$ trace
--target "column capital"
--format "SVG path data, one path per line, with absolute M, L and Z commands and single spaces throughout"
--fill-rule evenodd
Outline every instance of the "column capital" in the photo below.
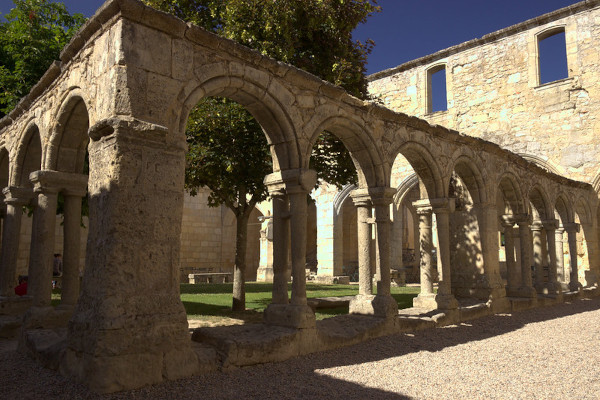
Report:
M 417 213 L 421 212 L 422 213 L 433 212 L 437 214 L 440 213 L 450 213 L 454 212 L 455 206 L 455 198 L 439 198 L 437 199 L 423 199 L 416 201 L 412 203 L 417 211 Z
M 264 180 L 265 185 L 268 187 L 269 193 L 279 190 L 285 190 L 288 194 L 301 192 L 310 193 L 316 183 L 317 179 L 316 171 L 308 169 L 290 169 L 275 172 L 266 176 Z
M 374 206 L 387 206 L 393 202 L 393 197 L 397 191 L 395 189 L 388 187 L 375 187 L 373 188 L 359 188 L 352 191 L 350 195 L 352 198 L 355 205 L 361 205 L 366 206 L 370 204 Z
M 568 233 L 576 233 L 580 231 L 580 224 L 572 222 L 573 223 L 567 223 L 563 224 L 563 226 L 564 230 Z
M 555 230 L 557 229 L 559 225 L 559 221 L 555 219 L 549 219 L 542 221 L 542 222 L 544 229 L 548 231 Z
M 9 205 L 18 206 L 23 206 L 29 204 L 33 197 L 33 192 L 32 188 L 19 187 L 15 186 L 8 186 L 3 189 L 2 192 L 4 196 L 4 203 Z
M 542 231 L 544 228 L 544 226 L 542 222 L 538 220 L 531 222 L 530 227 L 531 231 L 538 232 Z
M 41 170 L 32 172 L 29 176 L 30 181 L 34 184 L 34 192 L 55 193 L 62 191 L 67 195 L 72 195 L 81 197 L 85 196 L 87 190 L 88 176 L 83 174 L 78 174 L 49 170 Z
M 512 228 L 515 224 L 515 220 L 514 215 L 510 214 L 504 214 L 498 217 L 501 224 L 504 228 Z

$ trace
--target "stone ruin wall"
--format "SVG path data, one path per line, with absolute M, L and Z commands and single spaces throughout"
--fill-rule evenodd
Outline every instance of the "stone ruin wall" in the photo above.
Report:
M 422 58 L 370 76 L 370 92 L 392 110 L 406 113 L 469 135 L 491 141 L 518 154 L 528 156 L 554 167 L 556 172 L 569 178 L 591 183 L 597 179 L 600 166 L 600 142 L 596 137 L 600 129 L 600 10 L 597 2 L 586 2 L 562 9 Z M 565 27 L 569 78 L 543 85 L 538 84 L 537 34 L 556 27 Z M 427 70 L 441 64 L 446 64 L 447 110 L 427 114 Z M 406 174 L 401 165 L 397 163 L 393 180 L 398 184 Z

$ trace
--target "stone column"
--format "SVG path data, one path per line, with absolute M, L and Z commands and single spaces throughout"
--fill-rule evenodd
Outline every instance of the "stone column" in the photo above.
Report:
M 275 304 L 289 304 L 287 284 L 290 276 L 289 263 L 290 226 L 288 200 L 287 196 L 283 190 L 276 190 L 271 192 L 273 207 L 273 278 L 272 301 Z
M 264 312 L 264 319 L 268 324 L 300 328 L 311 328 L 315 326 L 315 318 L 314 313 L 307 303 L 306 292 L 306 279 L 305 275 L 306 253 L 307 198 L 308 194 L 316 182 L 316 173 L 311 170 L 285 170 L 268 175 L 265 179 L 265 183 L 273 190 L 285 190 L 289 204 L 289 218 L 291 250 L 292 293 L 290 303 L 285 305 L 283 294 L 278 295 L 278 303 L 271 303 Z M 280 241 L 276 236 L 275 241 Z
M 36 195 L 32 226 L 32 238 L 30 251 L 28 292 L 32 297 L 32 307 L 45 308 L 50 306 L 52 290 L 53 255 L 54 247 L 58 188 L 53 181 L 55 171 L 35 171 L 30 174 L 30 179 L 33 184 Z
M 68 189 L 63 191 L 64 201 L 64 216 L 63 265 L 62 287 L 60 308 L 65 308 L 70 309 L 74 307 L 77 301 L 79 294 L 80 259 L 81 219 L 81 209 L 82 199 L 86 194 L 88 177 L 85 175 L 81 175 L 79 184 L 73 182 Z
M 530 234 L 530 224 L 527 215 L 522 215 L 517 218 L 516 222 L 519 226 L 520 244 L 521 252 L 520 256 L 521 272 L 521 287 L 519 291 L 521 297 L 533 298 L 537 298 L 537 292 L 532 286 L 531 261 L 532 240 Z
M 546 232 L 547 239 L 548 271 L 548 294 L 561 294 L 562 290 L 557 278 L 557 267 L 558 269 L 557 257 L 558 253 L 556 243 L 556 232 L 558 225 L 558 221 L 555 219 L 543 221 L 544 228 Z
M 22 207 L 31 202 L 33 195 L 32 189 L 17 187 L 8 187 L 3 189 L 4 197 L 4 201 L 6 205 L 6 214 L 3 223 L 1 260 L 0 267 L 0 297 L 8 297 L 15 296 L 14 291 L 16 284 L 16 268 L 20 238 L 21 222 L 23 212 Z
M 357 225 L 358 247 L 359 279 L 359 295 L 364 296 L 371 296 L 373 293 L 371 271 L 371 239 L 372 233 L 371 228 L 372 220 L 371 216 L 372 210 L 372 206 L 370 200 L 365 196 L 355 195 L 353 199 L 354 204 L 357 208 Z
M 483 292 L 477 297 L 482 298 L 485 294 L 488 299 L 496 302 L 499 307 L 501 306 L 498 302 L 506 297 L 506 293 L 502 279 L 500 275 L 499 258 L 498 231 L 499 233 L 497 214 L 497 209 L 495 204 L 478 204 L 476 209 L 478 218 L 480 239 L 482 248 L 483 268 L 484 268 L 483 275 L 476 283 L 476 288 L 478 292 Z
M 569 291 L 577 291 L 581 290 L 582 286 L 579 282 L 578 277 L 578 267 L 577 244 L 577 232 L 579 232 L 580 226 L 578 223 L 568 223 L 564 224 L 564 228 L 568 235 L 568 240 L 570 259 L 570 268 Z
M 419 219 L 420 269 L 420 292 L 418 296 L 412 300 L 415 307 L 431 308 L 438 305 L 434 303 L 435 298 L 433 284 L 433 276 L 434 274 L 432 261 L 433 257 L 432 212 L 431 206 L 426 202 L 418 201 L 413 204 Z
M 514 219 L 512 215 L 503 215 L 501 218 L 501 223 L 504 228 L 505 248 L 505 252 L 507 271 L 507 296 L 518 296 L 520 284 L 520 272 L 515 258 L 514 235 Z
M 449 250 L 449 212 L 453 211 L 453 200 L 445 199 L 427 199 L 414 202 L 413 204 L 419 217 L 420 246 L 421 262 L 421 291 L 417 297 L 413 299 L 413 306 L 428 309 L 454 309 L 458 305 L 456 300 L 450 291 L 450 268 L 449 263 L 450 257 Z M 433 237 L 432 232 L 432 212 L 436 212 L 439 245 L 438 254 L 441 265 L 441 274 L 437 295 L 433 293 L 433 276 L 434 272 L 432 264 Z
M 538 293 L 544 293 L 546 289 L 546 285 L 544 281 L 543 264 L 543 256 L 542 243 L 543 237 L 542 233 L 543 227 L 541 221 L 536 221 L 531 224 L 530 228 L 532 233 L 533 239 L 532 237 L 533 262 L 535 273 L 535 288 Z
M 186 143 L 184 134 L 128 116 L 114 115 L 98 122 L 89 129 L 90 142 L 88 146 L 90 164 L 89 187 L 89 228 L 85 267 L 80 296 L 69 323 L 66 347 L 59 367 L 62 374 L 70 375 L 97 391 L 110 392 L 137 387 L 191 375 L 198 372 L 198 358 L 192 349 L 185 310 L 180 299 L 179 269 Z
M 555 230 L 555 235 L 556 255 L 557 277 L 558 284 L 560 285 L 561 291 L 568 289 L 568 285 L 566 282 L 564 267 L 564 245 L 563 236 L 565 229 L 561 226 Z
M 438 292 L 436 299 L 439 309 L 453 309 L 459 306 L 451 291 L 451 277 L 450 254 L 450 235 L 449 214 L 454 211 L 454 199 L 436 199 L 430 201 L 433 207 L 433 211 L 436 215 L 438 239 L 439 245 L 438 252 L 441 265 L 438 269 L 441 273 L 438 285 Z

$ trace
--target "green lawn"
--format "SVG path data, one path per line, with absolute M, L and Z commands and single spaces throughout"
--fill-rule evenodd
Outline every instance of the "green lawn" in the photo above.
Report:
M 246 284 L 246 311 L 235 313 L 231 311 L 232 295 L 232 283 L 216 284 L 181 284 L 180 288 L 182 301 L 189 319 L 199 319 L 216 321 L 224 317 L 239 319 L 256 322 L 262 320 L 262 311 L 271 303 L 272 284 L 251 282 Z M 327 285 L 307 282 L 307 298 L 348 296 L 358 294 L 358 285 Z M 419 293 L 419 287 L 391 287 L 391 293 L 398 303 L 399 309 L 411 307 L 413 298 Z M 348 306 L 328 309 L 317 309 L 316 315 L 317 319 L 322 319 L 337 315 L 348 313 Z M 54 289 L 52 296 L 52 305 L 58 305 L 60 301 L 60 289 Z M 291 297 L 291 284 L 288 284 L 288 292 Z
M 244 313 L 235 313 L 231 312 L 232 294 L 232 283 L 218 284 L 181 284 L 181 298 L 189 319 L 201 319 L 215 317 L 226 317 L 248 319 L 253 319 L 252 315 L 261 314 L 271 301 L 272 284 L 251 282 L 246 284 L 246 306 L 248 310 Z M 347 296 L 358 294 L 358 285 L 328 285 L 309 283 L 307 285 L 307 298 Z M 412 306 L 412 300 L 419 292 L 419 287 L 391 287 L 392 295 L 398 303 L 398 308 L 407 308 Z M 347 306 L 329 309 L 318 309 L 316 313 L 317 319 L 327 318 L 336 315 L 349 313 Z M 291 296 L 291 284 L 288 284 L 288 291 Z

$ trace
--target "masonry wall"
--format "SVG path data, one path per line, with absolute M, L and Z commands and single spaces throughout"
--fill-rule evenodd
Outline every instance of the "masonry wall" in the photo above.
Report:
M 468 135 L 492 141 L 513 152 L 528 156 L 567 177 L 591 183 L 597 177 L 600 165 L 600 141 L 597 137 L 600 127 L 600 9 L 594 8 L 533 27 L 539 19 L 518 25 L 490 35 L 472 47 L 467 43 L 371 76 L 369 90 L 389 108 L 426 119 L 430 122 L 442 125 Z M 557 27 L 565 27 L 569 78 L 539 86 L 537 47 L 538 34 Z M 427 113 L 427 70 L 445 63 L 448 110 L 434 113 Z M 512 30 L 517 33 L 504 36 Z

